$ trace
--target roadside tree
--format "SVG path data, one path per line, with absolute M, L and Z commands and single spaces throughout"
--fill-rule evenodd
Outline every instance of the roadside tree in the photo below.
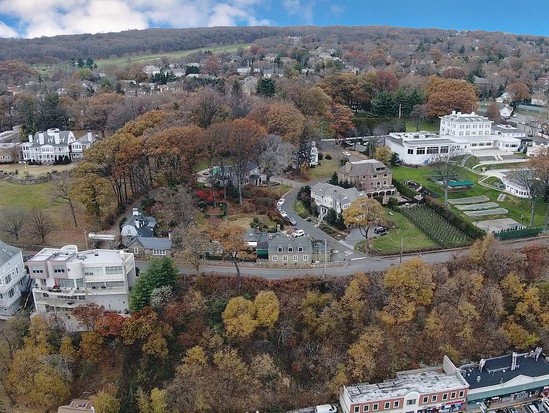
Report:
M 361 234 L 366 240 L 366 249 L 368 253 L 370 248 L 368 235 L 371 228 L 385 223 L 385 215 L 383 207 L 377 200 L 369 198 L 359 198 L 353 202 L 343 213 L 344 224 L 348 227 L 354 227 L 358 228 Z

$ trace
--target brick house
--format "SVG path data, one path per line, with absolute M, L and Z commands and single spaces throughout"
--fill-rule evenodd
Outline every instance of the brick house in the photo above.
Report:
M 337 175 L 339 180 L 349 182 L 359 190 L 364 192 L 369 197 L 375 197 L 395 194 L 396 190 L 392 184 L 392 171 L 386 165 L 379 161 L 372 159 L 367 160 L 353 161 L 348 162 L 338 170 Z

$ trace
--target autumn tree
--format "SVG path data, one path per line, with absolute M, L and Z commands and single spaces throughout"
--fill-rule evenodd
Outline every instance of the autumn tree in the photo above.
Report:
M 57 204 L 64 204 L 68 205 L 75 228 L 79 226 L 76 217 L 75 204 L 73 200 L 73 196 L 71 194 L 72 181 L 67 177 L 62 178 L 54 182 L 53 195 L 52 203 Z
M 200 270 L 204 256 L 210 243 L 206 230 L 193 224 L 186 227 L 176 227 L 172 234 L 172 238 L 176 251 L 175 255 L 176 259 L 180 259 L 184 262 L 189 263 L 195 271 L 196 275 L 200 275 Z
M 496 102 L 493 101 L 488 104 L 486 117 L 487 116 L 491 121 L 493 121 L 495 125 L 501 123 L 501 118 L 498 106 Z
M 223 223 L 211 224 L 207 230 L 212 240 L 215 240 L 219 242 L 224 256 L 229 259 L 234 263 L 237 274 L 238 293 L 240 293 L 242 284 L 239 265 L 238 264 L 239 259 L 238 255 L 248 247 L 244 240 L 244 229 L 237 225 L 226 222 L 221 222 Z
M 150 308 L 147 308 L 134 314 L 124 322 L 121 332 L 122 342 L 128 346 L 134 346 L 141 351 L 142 355 L 153 357 L 157 359 L 165 359 L 168 355 L 168 339 L 172 333 L 172 328 L 158 317 L 157 313 Z
M 369 240 L 368 236 L 371 228 L 383 224 L 385 221 L 385 213 L 381 204 L 376 200 L 372 198 L 359 198 L 354 201 L 351 204 L 343 213 L 344 224 L 348 227 L 357 227 L 362 235 L 366 240 L 366 249 L 369 253 Z
M 521 82 L 516 82 L 509 84 L 506 88 L 507 93 L 509 93 L 511 100 L 511 105 L 515 108 L 517 107 L 526 100 L 531 98 L 530 89 L 525 83 Z
M 280 311 L 280 306 L 278 298 L 273 291 L 260 291 L 256 296 L 254 300 L 255 314 L 258 326 L 272 328 L 278 319 Z
M 116 397 L 116 396 L 109 392 L 101 390 L 94 395 L 90 396 L 90 400 L 94 406 L 95 412 L 100 413 L 119 413 L 120 409 L 120 401 Z
M 221 121 L 225 119 L 227 115 L 226 103 L 224 97 L 218 92 L 212 88 L 208 87 L 205 87 L 200 89 L 191 102 L 190 109 L 194 123 L 201 128 L 206 128 L 213 124 L 213 123 Z
M 304 128 L 305 118 L 296 107 L 288 103 L 274 103 L 267 105 L 260 105 L 253 108 L 248 115 L 248 118 L 253 120 L 266 129 L 268 133 L 281 136 L 283 140 L 293 145 L 297 144 Z
M 55 226 L 52 219 L 43 209 L 34 208 L 30 211 L 29 218 L 29 232 L 40 239 L 42 244 L 44 244 L 46 238 L 49 234 L 55 230 Z
M 130 299 L 130 307 L 132 311 L 139 311 L 148 305 L 150 300 L 151 295 L 154 289 L 165 286 L 174 287 L 177 283 L 179 275 L 177 270 L 174 265 L 173 261 L 169 258 L 166 257 L 161 259 L 156 259 L 151 262 L 146 271 L 142 272 L 131 292 Z
M 18 241 L 21 233 L 26 224 L 27 220 L 27 213 L 24 209 L 7 208 L 0 211 L 0 229 L 4 232 L 12 236 Z
M 466 113 L 473 112 L 476 106 L 477 98 L 476 90 L 473 85 L 464 81 L 449 78 L 447 79 L 433 76 L 429 78 L 426 90 L 428 115 L 431 117 L 437 117 L 447 115 L 453 111 L 460 111 Z
M 337 144 L 343 141 L 351 135 L 355 127 L 352 121 L 353 117 L 353 112 L 349 108 L 339 104 L 335 103 L 330 106 L 327 116 L 330 121 L 330 128 L 334 133 Z
M 390 147 L 388 146 L 380 146 L 375 148 L 374 159 L 375 159 L 385 164 L 385 165 L 389 165 L 391 161 L 392 155 L 392 151 Z
M 83 101 L 81 106 L 82 110 L 82 124 L 85 129 L 97 130 L 101 132 L 101 136 L 105 136 L 106 127 L 109 115 L 115 108 L 123 103 L 125 98 L 117 93 L 105 93 L 93 96 Z
M 258 323 L 256 319 L 256 309 L 253 302 L 241 297 L 235 297 L 230 300 L 222 314 L 225 327 L 228 336 L 235 339 L 246 339 L 253 333 Z
M 266 176 L 267 185 L 272 177 L 278 175 L 290 167 L 296 150 L 296 147 L 290 143 L 283 140 L 283 138 L 278 135 L 269 134 L 263 139 L 259 143 L 260 146 L 257 160 L 259 165 L 261 166 Z
M 358 381 L 362 382 L 366 381 L 372 377 L 377 366 L 375 354 L 380 348 L 383 342 L 383 338 L 382 331 L 376 327 L 368 327 L 364 333 L 359 337 L 358 341 L 351 345 L 348 351 L 349 359 L 349 369 L 352 379 Z

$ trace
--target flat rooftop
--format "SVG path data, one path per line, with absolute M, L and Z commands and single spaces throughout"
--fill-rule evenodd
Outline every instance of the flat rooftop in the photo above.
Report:
M 44 261 L 53 262 L 75 262 L 77 261 L 89 263 L 95 263 L 99 264 L 107 262 L 123 262 L 123 258 L 120 254 L 118 250 L 105 250 L 101 249 L 82 251 L 71 251 L 58 248 L 44 248 L 34 256 L 28 260 L 29 263 L 46 262 Z
M 347 393 L 353 403 L 360 403 L 383 400 L 402 397 L 411 392 L 416 391 L 422 394 L 442 392 L 448 390 L 466 387 L 466 383 L 458 373 L 447 374 L 441 368 L 431 368 L 401 372 L 397 373 L 396 378 L 392 380 L 387 380 L 381 383 L 373 384 L 365 383 L 346 386 Z
M 513 354 L 481 360 L 481 362 L 460 367 L 463 378 L 469 383 L 471 389 L 480 388 L 505 383 L 520 375 L 534 378 L 544 376 L 549 376 L 549 363 L 545 354 L 540 353 L 536 361 L 535 351 L 525 353 L 516 353 L 516 368 L 512 370 L 513 360 Z

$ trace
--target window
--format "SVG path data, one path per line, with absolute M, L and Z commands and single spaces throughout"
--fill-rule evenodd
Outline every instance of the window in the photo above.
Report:
M 273 263 L 274 261 L 278 261 L 278 256 L 274 255 L 272 258 Z
M 124 287 L 125 284 L 124 281 L 110 281 L 106 282 L 106 287 L 109 288 L 117 288 Z
M 431 400 L 432 402 L 436 402 L 437 400 L 437 395 L 432 395 Z
M 394 408 L 398 408 L 399 406 L 399 402 L 397 399 L 395 402 L 394 400 L 393 406 Z
M 40 268 L 32 268 L 32 273 L 35 274 L 43 274 L 44 270 Z
M 416 399 L 410 399 L 406 401 L 406 404 L 409 405 L 415 405 L 416 403 Z
M 303 252 L 303 247 L 300 243 L 298 246 L 298 252 Z
M 8 293 L 8 297 L 11 298 L 15 295 L 14 289 L 12 288 Z
M 369 411 L 369 407 L 368 405 L 364 405 L 363 408 L 363 412 L 367 412 Z
M 422 402 L 424 404 L 428 403 L 428 396 L 424 396 Z
M 283 261 L 286 262 L 288 261 L 288 256 L 286 255 L 285 254 L 282 258 Z
M 372 175 L 371 178 L 373 179 L 377 178 L 377 175 Z
M 65 268 L 59 267 L 54 267 L 53 270 L 54 273 L 65 273 Z
M 439 148 L 437 147 L 427 147 L 427 154 L 438 154 L 439 152 Z
M 386 410 L 390 409 L 390 402 L 385 402 L 384 407 L 385 411 Z
M 360 406 L 355 406 L 354 408 L 354 412 L 357 413 L 361 412 L 360 411 Z
M 308 262 L 309 260 L 308 255 L 303 255 L 303 260 L 304 262 Z
M 282 251 L 283 253 L 283 248 L 281 244 L 280 243 L 277 247 L 277 252 L 281 253 Z
M 153 249 L 152 253 L 154 254 L 152 255 L 156 255 L 158 256 L 162 255 L 163 256 L 167 255 L 166 250 L 162 249 Z
M 408 149 L 407 152 L 409 154 L 413 154 L 413 149 Z
M 444 401 L 448 399 L 448 395 L 446 392 L 444 395 L 443 393 L 442 400 Z
M 449 153 L 449 147 L 447 146 L 442 146 L 440 149 L 440 153 Z
M 297 256 L 299 255 L 293 255 L 293 261 L 296 262 L 297 262 L 299 257 Z
M 425 147 L 419 147 L 421 148 L 417 148 L 416 153 L 416 154 L 420 155 L 421 154 L 425 154 Z
M 86 276 L 103 275 L 103 269 L 100 267 L 89 267 L 84 269 L 84 273 Z
M 377 411 L 378 409 L 378 404 L 376 403 L 374 404 L 373 405 L 373 411 Z
M 56 283 L 60 288 L 74 288 L 74 280 L 70 279 L 58 279 L 57 278 Z
M 456 392 L 452 392 L 450 397 L 452 398 L 450 399 L 455 399 L 456 397 Z
M 106 275 L 123 274 L 123 270 L 122 266 L 106 266 L 105 269 L 105 273 Z M 165 252 L 164 254 L 161 255 L 165 255 Z M 164 251 L 166 250 L 161 250 Z
M 288 245 L 288 252 L 291 252 L 289 253 L 293 252 L 293 246 L 292 245 Z
M 9 274 L 5 277 L 4 281 L 4 285 L 5 283 L 6 285 L 10 283 L 11 281 L 11 274 Z
M 463 390 L 459 392 L 459 396 L 460 398 L 464 396 L 464 391 Z

